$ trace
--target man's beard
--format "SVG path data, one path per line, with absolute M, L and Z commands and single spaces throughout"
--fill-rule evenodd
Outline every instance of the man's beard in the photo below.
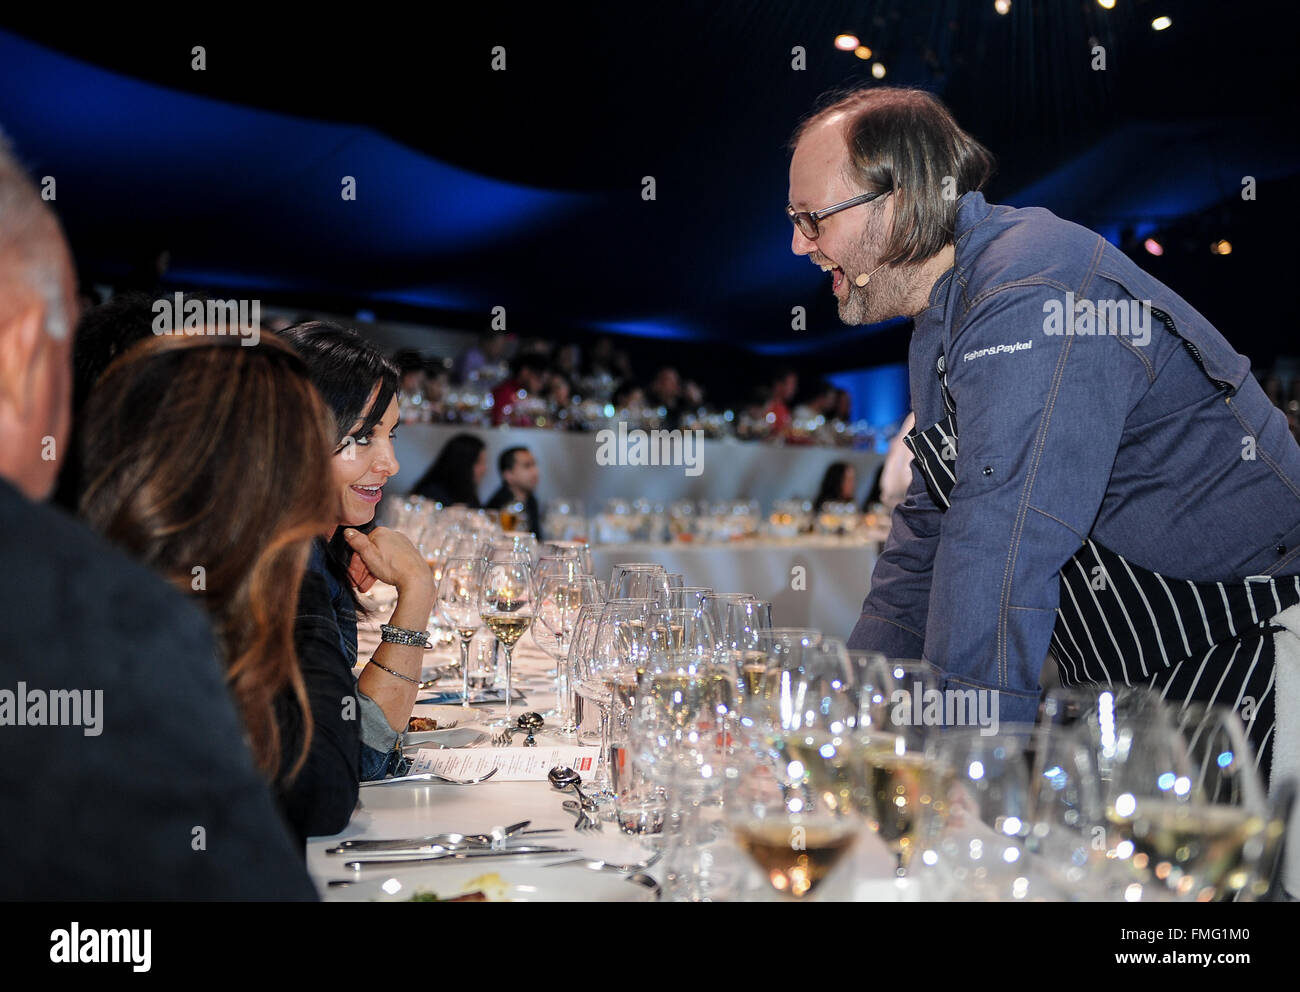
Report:
M 843 300 L 837 300 L 840 320 L 847 325 L 859 325 L 875 323 L 903 315 L 906 308 L 907 290 L 906 270 L 888 264 L 881 266 L 879 260 L 885 249 L 884 238 L 868 238 L 856 247 L 852 257 L 844 260 L 847 295 Z M 848 273 L 851 267 L 859 273 L 871 274 L 865 287 L 859 287 Z

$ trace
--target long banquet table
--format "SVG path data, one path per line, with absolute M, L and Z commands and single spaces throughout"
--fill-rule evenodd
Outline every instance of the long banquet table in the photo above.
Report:
M 361 881 L 401 879 L 400 897 L 419 889 L 454 893 L 454 883 L 467 878 L 467 863 L 474 874 L 497 873 L 506 881 L 522 876 L 531 881 L 546 875 L 538 866 L 581 856 L 630 863 L 645 859 L 651 851 L 633 837 L 622 835 L 612 822 L 596 833 L 573 830 L 574 817 L 560 805 L 570 794 L 558 792 L 546 782 L 487 782 L 472 786 L 408 783 L 362 788 L 356 811 L 346 829 L 334 837 L 308 839 L 307 866 L 324 900 L 356 899 L 358 886 L 329 887 L 331 879 Z M 578 853 L 545 857 L 508 858 L 354 872 L 343 869 L 344 856 L 326 854 L 327 849 L 346 839 L 416 837 L 444 831 L 481 832 L 527 819 L 532 829 L 557 828 L 562 832 L 541 837 L 537 843 L 577 849 Z M 914 897 L 914 892 L 892 878 L 892 857 L 876 836 L 865 830 L 848 857 L 811 897 L 817 900 L 895 901 Z M 577 901 L 646 896 L 646 890 L 628 884 L 625 894 L 616 883 L 611 889 L 611 874 L 582 868 L 555 868 L 557 882 L 532 894 L 534 899 Z M 515 650 L 514 682 L 527 695 L 527 705 L 515 704 L 514 713 L 550 708 L 555 694 L 545 673 L 552 661 L 526 637 Z M 709 846 L 720 872 L 732 875 L 734 899 L 778 899 L 728 837 Z M 377 644 L 378 613 L 361 630 L 359 658 L 367 659 Z M 499 716 L 503 706 L 472 706 L 470 719 L 459 726 L 479 726 Z M 429 651 L 428 669 L 453 661 L 452 648 Z M 573 743 L 543 730 L 537 737 L 538 748 Z M 662 860 L 647 872 L 662 883 L 664 864 Z

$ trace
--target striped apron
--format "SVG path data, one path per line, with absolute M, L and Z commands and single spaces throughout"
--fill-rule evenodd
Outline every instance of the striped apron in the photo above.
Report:
M 1088 538 L 1059 572 L 1059 603 L 1051 644 L 1063 685 L 1145 686 L 1170 703 L 1202 702 L 1228 705 L 1243 718 L 1264 783 L 1269 781 L 1275 714 L 1275 668 L 1274 635 L 1285 628 L 1272 620 L 1300 600 L 1300 575 L 1281 578 L 1261 576 L 1227 582 L 1199 582 L 1168 577 L 1141 567 Z M 942 386 L 946 415 L 940 423 L 911 431 L 903 441 L 912 452 L 936 506 L 946 512 L 954 485 L 958 436 L 955 407 L 948 389 L 943 355 L 935 367 Z

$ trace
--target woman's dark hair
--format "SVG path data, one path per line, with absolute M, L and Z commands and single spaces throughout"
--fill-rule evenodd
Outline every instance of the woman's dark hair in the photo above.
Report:
M 838 461 L 828 466 L 823 476 L 819 492 L 814 503 L 814 512 L 819 511 L 825 502 L 843 502 L 845 498 L 842 493 L 842 489 L 845 477 L 852 467 L 848 462 Z
M 398 368 L 354 330 L 329 322 L 310 319 L 279 331 L 279 336 L 292 345 L 305 362 L 312 382 L 333 414 L 335 431 L 333 452 L 337 455 L 349 437 L 358 440 L 366 438 L 384 416 L 398 391 L 399 375 Z M 347 573 L 353 551 L 342 536 L 343 528 L 338 526 L 326 546 L 326 561 L 331 572 L 342 588 L 352 592 L 353 604 L 358 613 L 364 613 Z M 360 420 L 360 427 L 351 429 Z
M 434 462 L 417 483 L 412 491 L 449 504 L 463 504 L 470 507 L 479 507 L 479 499 L 473 476 L 475 464 L 486 446 L 482 440 L 468 433 L 461 433 L 450 438 L 442 448 Z
M 257 765 L 270 779 L 281 767 L 282 742 L 275 707 L 283 692 L 292 692 L 303 715 L 303 746 L 287 777 L 296 774 L 307 754 L 311 733 L 310 706 L 294 646 L 294 615 L 312 540 L 330 526 L 335 516 L 329 458 L 329 417 L 296 352 L 268 335 L 252 348 L 240 337 L 185 337 L 168 335 L 141 341 L 109 366 L 89 397 L 83 418 L 82 461 L 86 487 L 80 499 L 80 513 L 93 528 L 201 603 L 218 633 L 230 690 L 243 719 Z
M 958 200 L 964 193 L 981 189 L 994 172 L 994 156 L 975 139 L 961 129 L 942 101 L 922 90 L 874 86 L 828 94 L 813 113 L 800 124 L 789 142 L 792 150 L 809 128 L 840 112 L 847 118 L 842 128 L 849 151 L 848 178 L 865 192 L 892 192 L 896 194 L 892 231 L 880 261 L 885 264 L 922 262 L 936 255 L 954 237 Z
M 301 355 L 307 366 L 311 380 L 334 415 L 336 430 L 336 451 L 349 435 L 357 439 L 365 438 L 383 417 L 398 389 L 399 373 L 397 368 L 367 341 L 351 329 L 325 321 L 307 321 L 278 332 Z M 359 420 L 361 425 L 355 430 L 351 429 Z

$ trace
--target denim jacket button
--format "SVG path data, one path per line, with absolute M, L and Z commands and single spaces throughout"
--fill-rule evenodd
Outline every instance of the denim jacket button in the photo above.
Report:
M 982 471 L 984 476 L 990 476 L 993 474 L 993 470 L 991 466 L 985 466 Z
M 1286 545 L 1278 545 L 1275 549 L 1276 553 L 1280 556 L 1285 555 L 1287 551 Z

